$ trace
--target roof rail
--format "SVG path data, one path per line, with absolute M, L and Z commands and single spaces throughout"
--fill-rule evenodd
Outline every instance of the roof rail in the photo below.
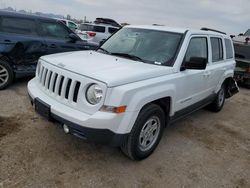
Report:
M 96 24 L 106 24 L 111 25 L 117 27 L 121 27 L 121 25 L 114 20 L 113 19 L 105 18 L 95 18 L 97 19 L 93 22 Z
M 226 35 L 226 33 L 218 30 L 207 28 L 203 27 L 202 29 L 201 27 L 201 30 L 206 31 L 211 31 L 215 32 Z

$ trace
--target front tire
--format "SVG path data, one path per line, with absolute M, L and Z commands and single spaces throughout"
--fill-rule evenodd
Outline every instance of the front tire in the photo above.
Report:
M 0 60 L 0 90 L 2 90 L 6 88 L 6 87 L 12 83 L 14 76 L 14 74 L 11 67 L 10 66 L 7 62 Z
M 221 88 L 217 94 L 216 98 L 215 99 L 208 107 L 209 110 L 214 112 L 218 112 L 221 111 L 224 105 L 225 101 L 225 87 L 224 83 L 221 87 Z
M 146 158 L 153 153 L 160 141 L 162 136 L 165 124 L 165 115 L 162 109 L 158 105 L 154 104 L 149 104 L 143 108 L 139 114 L 135 123 L 128 138 L 121 148 L 124 154 L 128 156 L 130 158 L 134 160 L 141 160 Z

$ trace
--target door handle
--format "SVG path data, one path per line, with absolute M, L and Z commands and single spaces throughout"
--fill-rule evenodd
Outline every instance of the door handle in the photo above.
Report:
M 4 42 L 9 43 L 11 43 L 11 40 L 5 39 Z
M 50 47 L 51 48 L 55 48 L 58 47 L 54 44 L 51 44 Z

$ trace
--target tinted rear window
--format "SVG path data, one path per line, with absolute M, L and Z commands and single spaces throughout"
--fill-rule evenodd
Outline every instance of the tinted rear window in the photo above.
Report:
M 101 26 L 89 25 L 85 24 L 81 24 L 79 27 L 80 30 L 83 31 L 88 31 L 99 32 L 104 33 L 105 31 L 105 27 Z
M 108 32 L 112 34 L 116 32 L 117 31 L 119 30 L 116 28 L 109 27 L 108 30 Z
M 223 52 L 222 39 L 218 38 L 213 38 L 215 37 L 211 38 L 212 54 L 212 61 L 214 62 L 218 61 L 223 60 Z
M 91 25 L 86 24 L 82 24 L 79 26 L 79 30 L 84 31 L 91 31 L 93 26 Z
M 92 31 L 97 32 L 99 32 L 104 33 L 105 31 L 105 27 L 101 26 L 93 26 Z
M 2 32 L 18 34 L 27 35 L 36 35 L 36 24 L 34 20 L 21 18 L 7 17 L 2 17 L 1 22 L 0 31 Z
M 233 49 L 231 40 L 227 39 L 225 39 L 226 54 L 226 58 L 229 59 L 233 58 Z

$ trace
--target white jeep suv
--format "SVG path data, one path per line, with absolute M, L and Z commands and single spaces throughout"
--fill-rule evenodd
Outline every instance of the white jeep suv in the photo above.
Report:
M 139 160 L 146 158 L 154 151 L 161 139 L 164 127 L 184 116 L 196 110 L 206 106 L 217 113 L 222 109 L 225 99 L 238 92 L 238 88 L 233 78 L 235 63 L 233 47 L 230 37 L 218 32 L 170 28 L 162 26 L 125 26 L 110 38 L 96 51 L 84 51 L 64 53 L 44 56 L 39 60 L 35 78 L 28 83 L 28 92 L 37 112 L 46 118 L 62 125 L 64 131 L 89 141 L 121 147 L 122 151 L 132 159 Z

